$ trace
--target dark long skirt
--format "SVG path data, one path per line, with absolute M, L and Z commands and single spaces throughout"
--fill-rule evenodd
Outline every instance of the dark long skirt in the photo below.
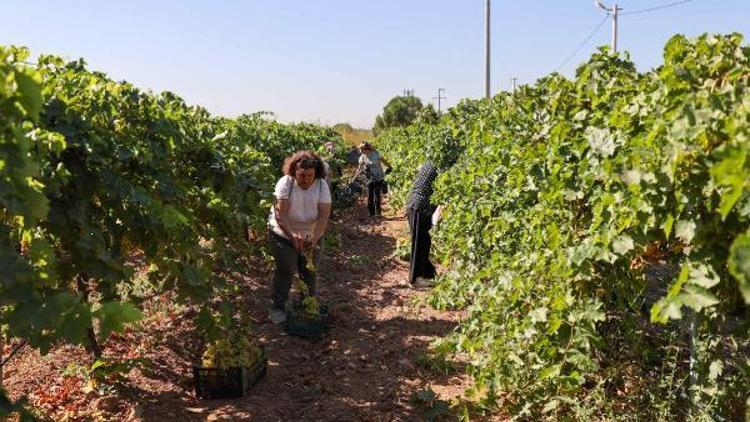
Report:
M 410 226 L 411 240 L 410 271 L 409 279 L 410 283 L 415 283 L 418 276 L 419 277 L 430 279 L 434 278 L 436 273 L 434 265 L 430 262 L 430 256 L 431 238 L 429 232 L 432 226 L 431 217 L 420 214 L 417 210 L 411 208 L 407 208 L 407 214 Z
M 382 210 L 381 206 L 382 202 L 382 197 L 383 181 L 378 181 L 374 182 L 370 182 L 367 184 L 368 196 L 367 202 L 368 210 L 370 216 L 377 216 L 381 215 Z

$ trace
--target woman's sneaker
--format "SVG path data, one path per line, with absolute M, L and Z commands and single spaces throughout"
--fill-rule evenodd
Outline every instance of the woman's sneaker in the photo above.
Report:
M 269 318 L 273 324 L 280 324 L 286 322 L 286 313 L 285 311 L 280 309 L 273 308 L 269 310 Z

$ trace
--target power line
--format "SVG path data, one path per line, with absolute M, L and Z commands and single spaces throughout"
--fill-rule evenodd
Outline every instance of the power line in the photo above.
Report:
M 562 68 L 580 52 L 588 43 L 604 24 L 610 16 L 606 15 L 586 38 L 571 55 L 568 56 L 555 70 L 556 73 Z
M 620 15 L 632 15 L 645 13 L 663 9 L 672 7 L 688 3 L 695 0 L 681 0 L 683 1 L 678 1 L 649 8 L 641 9 L 630 12 L 623 13 Z

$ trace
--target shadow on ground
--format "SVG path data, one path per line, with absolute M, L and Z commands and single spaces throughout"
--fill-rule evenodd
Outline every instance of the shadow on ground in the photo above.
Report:
M 138 402 L 137 416 L 145 420 L 187 420 L 328 421 L 366 420 L 371 421 L 418 420 L 422 418 L 410 402 L 410 394 L 429 384 L 429 377 L 435 376 L 420 369 L 415 363 L 427 350 L 433 337 L 447 335 L 455 326 L 456 321 L 435 312 L 420 312 L 412 304 L 415 292 L 403 286 L 408 273 L 408 264 L 392 258 L 398 234 L 406 223 L 402 217 L 368 219 L 363 205 L 339 212 L 339 222 L 333 224 L 333 230 L 340 235 L 340 246 L 326 252 L 319 277 L 319 290 L 323 302 L 329 305 L 333 326 L 324 338 L 314 342 L 286 335 L 281 327 L 266 322 L 266 309 L 269 295 L 270 269 L 253 268 L 236 282 L 242 283 L 248 307 L 256 320 L 258 337 L 265 346 L 269 357 L 267 376 L 241 400 L 207 401 L 195 399 L 191 383 L 167 374 L 176 368 L 154 369 L 154 376 L 172 382 L 173 390 L 157 392 L 142 390 L 127 393 Z M 156 365 L 183 365 L 177 373 L 189 377 L 190 364 L 180 352 L 181 362 L 155 362 Z M 182 341 L 165 336 L 165 340 L 179 345 Z

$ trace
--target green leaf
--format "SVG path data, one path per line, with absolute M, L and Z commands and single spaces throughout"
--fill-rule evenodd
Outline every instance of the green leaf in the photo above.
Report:
M 680 220 L 677 222 L 675 235 L 679 238 L 683 240 L 686 244 L 690 244 L 695 235 L 696 228 L 696 224 L 692 221 Z
M 710 364 L 709 369 L 709 380 L 714 381 L 715 381 L 719 378 L 718 377 L 722 375 L 724 367 L 723 362 L 719 360 L 715 360 Z
M 34 238 L 31 242 L 29 249 L 29 254 L 28 254 L 32 264 L 38 267 L 46 267 L 54 262 L 56 258 L 54 251 L 50 243 L 46 239 L 40 238 Z
M 705 308 L 714 306 L 719 303 L 719 300 L 708 290 L 702 287 L 691 285 L 687 285 L 684 292 L 681 296 L 681 299 L 684 304 L 698 312 Z
M 87 331 L 91 325 L 91 316 L 90 307 L 87 303 L 83 303 L 78 296 L 67 292 L 63 292 L 54 296 L 37 316 L 40 325 L 50 325 L 54 327 L 54 339 L 50 337 L 45 338 L 45 341 L 40 346 L 42 353 L 46 353 L 52 345 L 51 342 L 58 339 L 65 339 L 73 344 L 85 342 L 87 337 Z
M 541 307 L 535 309 L 530 312 L 529 311 L 529 316 L 532 322 L 536 323 L 539 322 L 543 322 L 547 321 L 547 317 L 548 309 L 545 307 Z
M 515 353 L 512 352 L 508 353 L 507 358 L 518 366 L 520 367 L 524 366 L 524 361 Z
M 750 235 L 746 233 L 736 237 L 731 246 L 728 261 L 729 272 L 738 280 L 740 289 L 746 303 L 750 303 Z
M 7 395 L 6 391 L 0 388 L 0 417 L 6 417 L 12 414 L 16 410 L 15 407 Z
M 586 134 L 589 144 L 589 145 L 594 153 L 601 156 L 606 157 L 613 155 L 618 145 L 618 142 L 615 136 L 607 129 L 592 127 L 586 129 Z
M 623 234 L 614 239 L 612 246 L 614 252 L 619 255 L 624 255 L 635 248 L 633 238 Z
M 674 298 L 666 297 L 668 298 L 663 298 L 654 304 L 651 310 L 651 322 L 667 323 L 670 319 L 677 320 L 682 319 L 682 310 L 681 312 L 682 303 L 679 298 Z
M 38 119 L 43 103 L 41 89 L 41 78 L 36 72 L 30 69 L 16 71 L 14 74 L 21 96 L 20 100 L 21 104 L 24 108 L 34 120 Z
M 90 370 L 90 371 L 94 371 L 99 368 L 102 367 L 106 366 L 107 363 L 103 360 L 102 359 L 98 359 L 91 365 Z
M 94 312 L 94 317 L 98 319 L 100 324 L 99 327 L 100 330 L 99 335 L 102 340 L 105 341 L 111 332 L 122 332 L 126 324 L 138 321 L 143 317 L 142 313 L 133 305 L 127 302 L 108 302 L 103 304 L 98 310 Z
M 557 364 L 546 367 L 540 371 L 539 376 L 540 379 L 545 379 L 557 377 L 560 374 L 561 370 L 561 366 L 560 364 Z
M 711 269 L 705 265 L 702 264 L 698 266 L 690 269 L 690 275 L 688 281 L 691 284 L 697 285 L 707 289 L 709 289 L 717 285 L 721 281 L 717 274 Z
M 672 229 L 675 221 L 675 219 L 673 215 L 669 214 L 665 220 L 664 221 L 661 227 L 663 230 L 665 234 L 666 239 L 670 239 Z
M 548 401 L 543 408 L 542 411 L 543 414 L 546 414 L 558 409 L 558 408 L 560 404 L 559 400 L 555 399 Z
M 168 205 L 163 207 L 161 215 L 161 220 L 164 225 L 169 229 L 177 229 L 181 226 L 185 226 L 189 224 L 187 217 L 176 208 Z
M 724 158 L 717 164 L 711 168 L 711 173 L 717 185 L 726 186 L 721 194 L 721 198 L 718 210 L 723 219 L 726 217 L 739 199 L 741 198 L 747 176 L 744 169 L 747 154 L 746 150 L 734 148 L 729 150 L 723 151 Z

